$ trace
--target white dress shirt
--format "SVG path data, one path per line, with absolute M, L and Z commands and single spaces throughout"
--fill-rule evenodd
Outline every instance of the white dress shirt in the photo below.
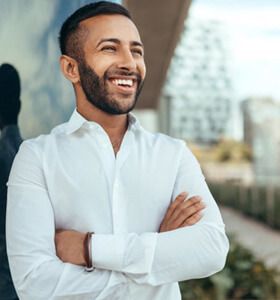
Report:
M 10 266 L 17 293 L 22 300 L 58 299 L 139 300 L 181 300 L 178 281 L 209 276 L 223 268 L 228 250 L 228 241 L 225 235 L 223 222 L 216 204 L 208 189 L 198 163 L 184 142 L 161 134 L 152 134 L 145 131 L 133 115 L 129 115 L 129 126 L 121 145 L 119 152 L 115 155 L 108 136 L 99 124 L 86 120 L 74 110 L 70 121 L 55 128 L 50 135 L 43 135 L 23 143 L 13 165 L 8 185 L 7 232 L 7 243 Z M 72 229 L 84 232 L 93 231 L 92 242 L 93 272 L 87 273 L 83 267 L 63 262 L 56 256 L 54 237 L 56 229 Z M 163 233 L 158 233 L 160 225 L 171 202 L 183 191 L 187 191 L 189 196 L 200 195 L 206 204 L 203 218 L 195 225 Z

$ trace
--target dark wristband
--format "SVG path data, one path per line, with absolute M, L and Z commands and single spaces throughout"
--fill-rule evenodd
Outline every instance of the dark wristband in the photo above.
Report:
M 94 235 L 94 232 L 87 232 L 84 241 L 84 256 L 86 264 L 86 266 L 85 270 L 88 272 L 94 271 L 93 270 L 94 268 L 92 264 L 92 256 L 91 258 L 92 253 L 91 248 L 91 238 L 93 233 Z

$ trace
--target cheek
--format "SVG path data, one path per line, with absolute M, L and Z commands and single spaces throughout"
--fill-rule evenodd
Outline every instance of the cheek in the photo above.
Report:
M 104 74 L 109 70 L 112 65 L 112 61 L 110 59 L 103 57 L 97 57 L 91 62 L 90 66 L 95 72 L 98 76 L 99 78 L 103 78 Z
M 140 73 L 140 74 L 142 78 L 142 80 L 144 80 L 146 75 L 146 67 L 144 62 L 145 61 L 141 62 L 141 65 L 140 63 L 138 68 Z
M 106 69 L 102 68 L 99 66 L 94 69 L 94 70 L 96 74 L 99 78 L 100 79 L 102 79 L 106 71 Z

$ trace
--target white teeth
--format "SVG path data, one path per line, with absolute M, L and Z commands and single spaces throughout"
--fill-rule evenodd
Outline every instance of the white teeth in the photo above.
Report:
M 133 80 L 129 79 L 128 80 L 120 79 L 114 79 L 112 82 L 116 85 L 125 85 L 132 86 L 133 84 Z

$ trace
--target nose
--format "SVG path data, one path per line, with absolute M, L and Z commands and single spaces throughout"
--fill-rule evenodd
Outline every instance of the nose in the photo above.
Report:
M 126 50 L 121 51 L 119 59 L 117 66 L 120 69 L 124 69 L 130 71 L 135 70 L 137 67 L 137 65 L 134 57 L 133 56 L 132 51 L 131 53 L 130 49 L 124 49 Z

